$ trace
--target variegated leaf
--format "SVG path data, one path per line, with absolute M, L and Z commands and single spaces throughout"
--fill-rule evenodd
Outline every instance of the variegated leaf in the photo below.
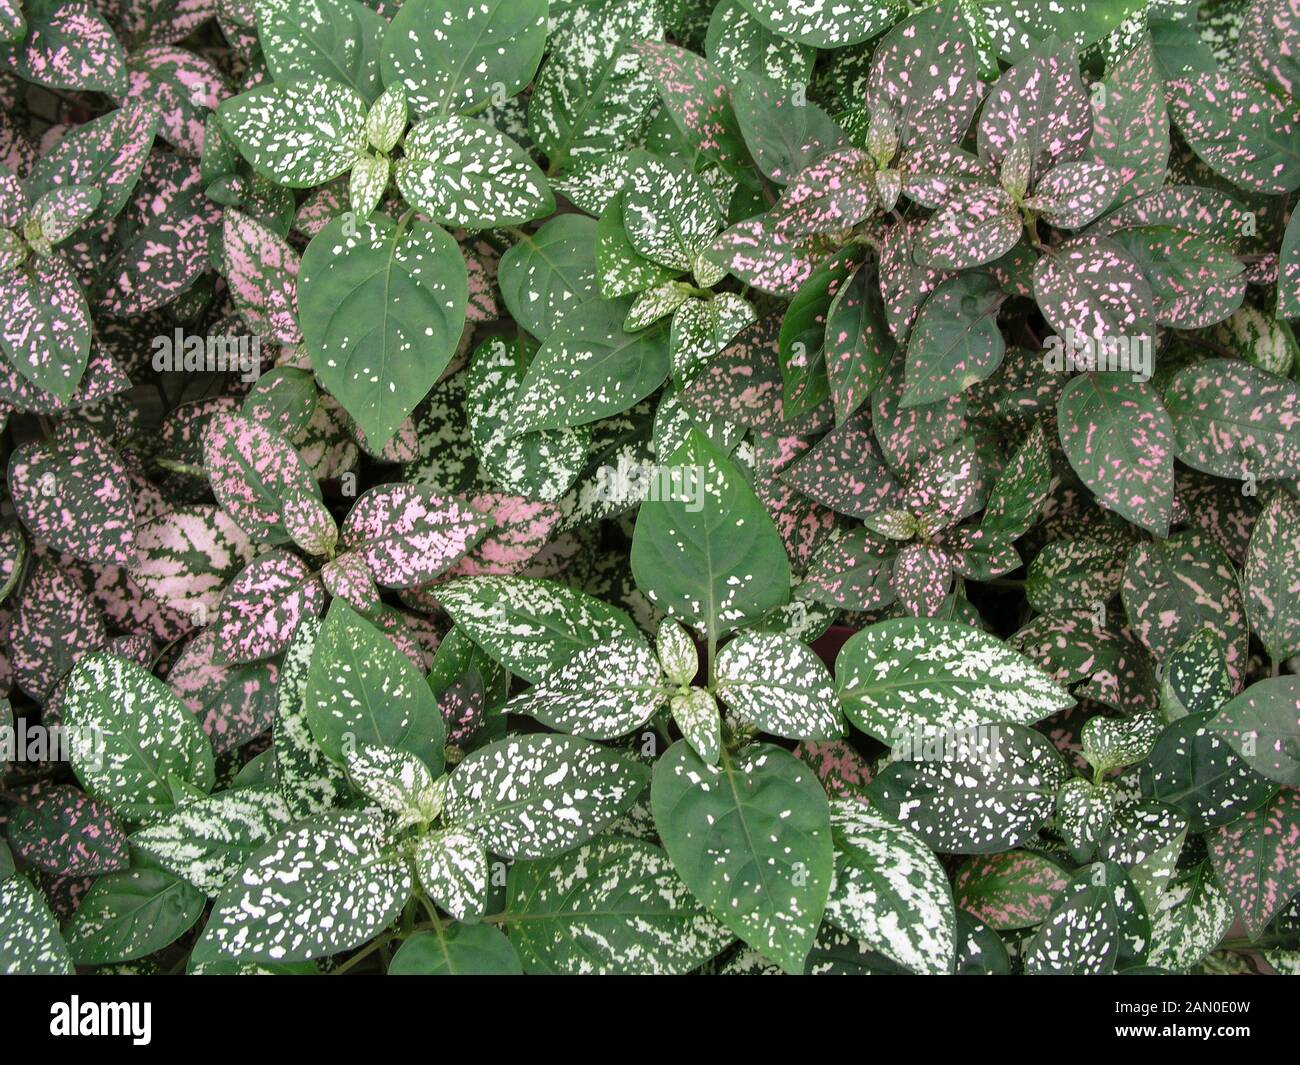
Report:
M 216 896 L 253 855 L 292 820 L 289 806 L 277 790 L 264 784 L 234 789 L 186 803 L 132 835 L 131 844 L 153 856 L 164 868 L 210 896 Z
M 580 738 L 548 735 L 523 735 L 499 741 L 478 749 L 457 766 L 448 785 L 444 815 L 447 825 L 469 831 L 490 851 L 508 858 L 547 858 L 588 841 L 631 806 L 649 778 L 644 766 Z
M 946 873 L 928 847 L 908 829 L 852 799 L 835 799 L 831 804 L 831 826 L 836 847 L 835 878 L 827 904 L 826 920 L 916 973 L 933 975 L 950 973 L 955 963 L 956 945 L 955 912 Z
M 738 718 L 772 735 L 804 740 L 832 740 L 843 734 L 844 728 L 830 675 L 821 661 L 807 646 L 789 636 L 750 632 L 738 636 L 723 647 L 716 662 L 716 693 Z
M 475 836 L 465 830 L 453 829 L 421 837 L 415 852 L 415 867 L 420 884 L 437 904 L 458 920 L 476 917 L 482 914 L 487 905 L 489 885 L 489 870 L 487 854 Z

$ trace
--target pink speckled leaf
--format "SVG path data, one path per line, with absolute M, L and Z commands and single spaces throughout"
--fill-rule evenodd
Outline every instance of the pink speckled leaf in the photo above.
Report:
M 1092 134 L 1092 117 L 1087 94 L 1079 77 L 1077 55 L 1068 46 L 1051 55 L 1031 55 L 1008 70 L 994 83 L 984 104 L 978 127 L 978 150 L 980 157 L 999 169 L 1015 144 L 1018 150 L 1027 153 L 1030 187 L 1055 163 L 1081 158 Z
M 302 340 L 302 334 L 298 324 L 296 288 L 299 264 L 299 254 L 283 239 L 262 223 L 237 210 L 227 208 L 223 220 L 223 243 L 224 275 L 240 314 L 253 331 L 276 343 L 295 344 Z
M 1125 610 L 1134 635 L 1160 660 L 1207 627 L 1226 644 L 1227 668 L 1235 687 L 1240 688 L 1245 676 L 1248 633 L 1244 602 L 1236 572 L 1230 560 L 1216 544 L 1199 533 L 1186 530 L 1165 541 L 1138 544 L 1129 551 L 1121 589 Z
M 889 605 L 895 598 L 890 582 L 897 550 L 896 545 L 864 528 L 858 528 L 826 544 L 817 554 L 810 565 L 803 586 L 810 598 L 827 605 L 849 610 L 872 610 Z
M 869 216 L 878 204 L 872 177 L 875 168 L 869 155 L 855 146 L 835 150 L 805 168 L 791 178 L 779 202 L 767 217 L 766 227 L 780 240 L 792 242 L 818 234 L 838 233 L 852 228 Z
M 1245 813 L 1240 820 L 1215 830 L 1206 838 L 1218 881 L 1242 918 L 1251 939 L 1259 939 L 1268 923 L 1300 889 L 1300 790 L 1284 787 L 1265 807 Z
M 214 624 L 219 655 L 230 663 L 245 663 L 276 655 L 288 645 L 303 618 L 318 616 L 324 609 L 324 591 L 320 582 L 301 560 L 285 551 L 276 550 L 259 557 L 231 582 L 222 599 Z
M 829 796 L 833 798 L 854 798 L 867 802 L 866 789 L 872 778 L 870 766 L 847 740 L 802 741 L 793 752 L 796 758 L 812 768 Z
M 1158 190 L 1164 182 L 1170 149 L 1170 127 L 1162 82 L 1149 36 L 1143 34 L 1131 50 L 1112 64 L 1101 82 L 1105 92 L 1094 96 L 1092 110 L 1093 130 L 1089 150 L 1090 156 L 1110 165 L 1121 175 L 1118 193 L 1121 200 L 1129 200 Z
M 379 589 L 362 553 L 358 551 L 347 551 L 329 561 L 321 570 L 321 579 L 326 590 L 333 597 L 343 599 L 359 613 L 369 615 L 378 610 L 381 604 Z
M 995 175 L 982 160 L 959 146 L 926 140 L 916 145 L 900 158 L 901 191 L 916 203 L 929 208 L 939 208 L 954 200 L 967 195 L 974 187 L 995 184 Z
M 214 504 L 198 504 L 178 507 L 140 526 L 137 531 L 137 560 L 131 571 L 132 578 L 150 596 L 168 608 L 202 623 L 217 612 L 226 585 L 251 562 L 255 554 L 254 544 L 222 508 Z
M 1245 264 L 1233 254 L 1230 247 L 1218 241 L 1163 226 L 1130 229 L 1116 232 L 1109 238 L 1137 263 L 1152 291 L 1153 309 L 1158 322 L 1184 329 L 1202 328 L 1228 318 L 1240 307 L 1246 292 Z
M 129 845 L 124 827 L 110 808 L 71 785 L 42 782 L 17 792 L 19 802 L 10 809 L 7 830 L 8 839 L 16 854 L 25 861 L 48 872 L 70 876 L 100 875 L 127 866 L 129 858 Z
M 960 393 L 936 402 L 903 407 L 902 402 L 905 386 L 904 354 L 899 352 L 873 397 L 872 420 L 873 432 L 887 461 L 894 470 L 906 478 L 921 467 L 930 456 L 958 438 L 966 425 L 964 396 Z
M 114 217 L 125 205 L 139 177 L 153 143 L 159 119 L 158 107 L 150 101 L 128 101 L 124 106 L 68 132 L 33 166 L 27 193 L 37 198 L 53 188 L 63 186 L 89 186 L 99 189 L 102 199 L 86 228 L 94 230 Z
M 1236 61 L 1243 72 L 1276 86 L 1294 99 L 1300 97 L 1300 0 L 1254 0 L 1242 20 L 1237 42 Z
M 1173 420 L 1179 459 L 1196 469 L 1222 477 L 1258 480 L 1293 477 L 1300 466 L 1300 391 L 1292 380 L 1266 372 L 1240 359 L 1212 358 L 1183 368 L 1165 388 L 1165 402 Z
M 719 164 L 724 170 L 732 171 L 746 163 L 747 156 L 726 85 L 708 61 L 693 53 L 670 43 L 646 41 L 633 46 L 659 87 L 661 98 L 676 124 L 696 151 Z
M 64 402 L 76 394 L 88 360 L 91 338 L 91 324 L 87 303 L 80 284 L 69 265 L 58 255 L 33 259 L 0 279 L 0 345 L 8 362 L 34 385 Z
M 496 287 L 499 253 L 486 239 L 460 238 L 460 244 L 467 268 L 469 292 L 466 315 L 467 321 L 476 322 L 493 321 L 503 316 Z
M 35 538 L 86 562 L 123 565 L 134 561 L 135 515 L 130 482 L 126 468 L 108 441 L 84 422 L 62 421 L 57 425 L 53 441 L 34 441 L 19 448 L 10 458 L 9 485 L 19 517 Z
M 1071 465 L 1087 487 L 1092 490 L 1100 504 L 1159 537 L 1167 537 L 1174 500 L 1174 426 L 1153 385 L 1123 373 L 1086 373 L 1073 378 L 1062 393 L 1058 408 L 1059 436 Z
M 1068 874 L 1046 856 L 1033 851 L 1015 850 L 996 854 L 975 856 L 967 860 L 954 877 L 954 901 L 958 907 L 974 915 L 991 928 L 1001 931 L 1033 927 L 1047 918 L 1068 882 Z
M 930 218 L 917 236 L 917 259 L 929 267 L 952 270 L 965 269 L 989 263 L 1010 251 L 1019 240 L 1023 229 L 1022 219 L 1011 196 L 998 185 L 971 185 Z
M 1245 559 L 1243 581 L 1251 625 L 1275 662 L 1300 652 L 1300 505 L 1287 491 L 1276 491 L 1254 525 Z
M 300 495 L 320 501 L 320 489 L 298 452 L 284 439 L 265 426 L 237 414 L 218 411 L 208 422 L 203 434 L 204 466 L 217 500 L 245 532 L 256 540 L 271 543 L 282 543 L 291 538 L 286 522 L 286 505 L 290 497 Z
M 1064 337 L 1071 330 L 1074 337 L 1113 340 L 1126 337 L 1154 336 L 1152 291 L 1137 263 L 1118 245 L 1107 238 L 1088 236 L 1074 238 L 1056 247 L 1039 259 L 1034 269 L 1034 294 L 1049 325 Z
M 459 677 L 441 692 L 436 692 L 438 706 L 446 726 L 448 743 L 462 745 L 473 737 L 483 722 L 487 707 L 483 678 L 477 670 L 470 670 Z
M 89 3 L 74 2 L 60 5 L 26 5 L 28 17 L 28 35 L 18 55 L 18 69 L 24 79 L 53 88 L 92 92 L 119 92 L 125 85 L 125 56 L 121 45 L 103 16 Z
M 971 437 L 964 437 L 932 456 L 910 476 L 900 500 L 900 505 L 917 516 L 923 533 L 932 534 L 947 528 L 984 507 L 992 485 L 993 474 L 984 452 Z
M 1047 171 L 1034 187 L 1034 194 L 1026 200 L 1026 205 L 1037 212 L 1051 224 L 1059 228 L 1079 229 L 1093 220 L 1110 206 L 1122 186 L 1122 174 L 1104 162 L 1086 160 L 1077 160 L 1058 164 Z
M 871 418 L 865 411 L 831 431 L 814 447 L 781 473 L 782 480 L 838 513 L 860 518 L 891 504 L 899 489 L 871 433 Z
M 279 669 L 276 663 L 268 661 L 242 665 L 221 665 L 216 654 L 219 635 L 214 629 L 201 633 L 188 643 L 167 676 L 167 684 L 198 719 L 216 754 L 236 749 L 270 729 L 274 717 L 276 696 L 275 689 Z
M 959 0 L 946 0 L 909 17 L 884 37 L 875 53 L 866 88 L 867 105 L 874 111 L 888 105 L 898 117 L 900 145 L 905 148 L 923 139 L 946 143 L 957 143 L 967 131 L 981 96 L 976 54 Z
M 198 157 L 203 153 L 207 117 L 230 92 L 220 70 L 210 61 L 182 48 L 164 45 L 148 47 L 130 56 L 127 65 L 129 87 L 124 98 L 154 101 L 160 108 L 160 133 L 183 154 Z
M 461 502 L 441 496 L 426 486 L 409 484 L 391 484 L 374 488 L 359 498 L 343 524 L 341 546 L 361 553 L 376 581 L 387 587 L 409 588 L 424 584 L 448 571 L 482 536 L 492 523 Z
M 67 574 L 46 557 L 37 563 L 26 584 L 9 632 L 10 649 L 15 683 L 39 702 L 43 702 L 80 656 L 102 646 L 107 638 L 102 618 L 90 599 Z
M 888 325 L 895 338 L 901 342 L 907 339 L 920 307 L 929 294 L 946 275 L 940 270 L 919 264 L 915 255 L 917 238 L 924 223 L 918 222 L 911 223 L 901 222 L 886 228 L 880 247 L 879 281 Z
M 894 356 L 894 343 L 886 322 L 882 299 L 875 271 L 865 264 L 839 289 L 828 308 L 824 343 L 826 370 L 837 423 L 843 423 L 864 403 L 879 384 L 887 366 Z
M 1199 158 L 1215 172 L 1244 187 L 1266 193 L 1288 192 L 1300 185 L 1300 108 L 1251 78 L 1226 71 L 1211 71 L 1175 77 L 1166 83 L 1170 111 L 1177 126 Z
M 828 251 L 824 239 L 816 236 L 794 239 L 784 238 L 775 233 L 765 215 L 737 223 L 720 235 L 706 254 L 746 284 L 765 292 L 788 297 L 795 295 Z
M 563 514 L 559 505 L 551 502 L 532 501 L 520 496 L 503 493 L 487 492 L 464 497 L 465 506 L 485 519 L 488 531 L 449 572 L 448 576 L 508 575 L 520 572 L 548 543 Z
M 122 317 L 137 314 L 165 305 L 184 292 L 207 267 L 209 239 L 221 220 L 219 206 L 207 198 L 200 169 L 192 160 L 156 151 L 150 158 L 141 175 L 139 186 L 115 233 L 117 251 L 103 271 L 104 283 L 98 305 L 113 316 Z
M 891 587 L 900 605 L 910 614 L 917 617 L 933 617 L 938 614 L 948 593 L 952 579 L 952 559 L 945 551 L 933 545 L 921 543 L 907 543 L 900 548 L 894 561 L 890 581 Z

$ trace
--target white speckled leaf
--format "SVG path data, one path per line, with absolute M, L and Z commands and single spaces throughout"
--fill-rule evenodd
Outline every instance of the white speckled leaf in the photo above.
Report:
M 783 37 L 822 48 L 839 48 L 866 40 L 887 27 L 908 9 L 894 0 L 860 0 L 851 4 L 837 3 L 832 0 L 811 0 L 807 3 L 793 4 L 778 0 L 744 0 L 745 7 L 764 25 Z
M 648 842 L 607 835 L 550 861 L 514 863 L 510 872 L 505 923 L 529 973 L 646 975 L 688 973 L 718 953 L 733 939 L 728 931 L 701 907 L 674 870 L 664 852 Z
M 847 715 L 859 727 L 887 743 L 900 733 L 909 734 L 918 726 L 948 730 L 997 723 L 1030 724 L 1074 703 L 1074 699 L 1028 659 L 994 636 L 960 622 L 929 618 L 901 618 L 878 623 L 856 633 L 841 650 L 836 662 L 836 684 Z
M 721 713 L 713 695 L 703 688 L 693 687 L 686 692 L 673 695 L 670 704 L 673 720 L 697 755 L 708 765 L 716 765 L 721 751 Z
M 623 222 L 633 247 L 642 255 L 663 266 L 679 271 L 693 270 L 697 259 L 721 229 L 723 221 L 712 193 L 698 176 L 678 166 L 671 166 L 659 160 L 648 160 L 631 173 L 623 198 Z
M 1231 903 L 1215 880 L 1210 862 L 1206 861 L 1177 877 L 1170 887 L 1157 912 L 1152 915 L 1152 945 L 1148 960 L 1151 965 L 1176 971 L 1185 971 L 1199 964 L 1218 944 L 1229 929 L 1235 917 Z
M 415 855 L 416 872 L 421 886 L 439 906 L 458 920 L 481 915 L 486 907 L 489 884 L 489 869 L 487 855 L 479 841 L 468 831 L 453 829 L 423 837 L 418 844 Z
M 413 754 L 396 748 L 361 742 L 354 748 L 345 751 L 345 765 L 352 784 L 385 811 L 396 816 L 395 829 L 422 822 L 431 822 L 441 812 L 443 787 L 437 786 L 427 766 Z
M 456 116 L 427 119 L 410 130 L 403 143 L 403 157 L 395 167 L 396 183 L 409 203 L 441 223 L 474 229 L 522 223 L 551 213 L 556 203 L 541 172 L 517 143 L 485 122 Z
M 504 857 L 542 858 L 558 854 L 590 839 L 631 806 L 649 778 L 644 766 L 581 738 L 546 735 L 526 735 L 495 742 L 470 754 L 451 775 L 446 798 L 445 819 L 449 825 L 471 831 L 487 849 Z
M 0 975 L 70 975 L 73 971 L 72 963 L 55 918 L 43 898 L 25 876 L 13 875 L 0 882 Z
M 1050 974 L 1097 975 L 1113 971 L 1119 944 L 1118 918 L 1114 907 L 1112 890 L 1104 886 L 1092 886 L 1073 895 L 1064 895 L 1050 916 L 1039 928 L 1026 950 L 1025 971 L 1029 974 Z
M 826 920 L 915 972 L 926 974 L 951 973 L 956 957 L 956 919 L 947 875 L 935 857 L 918 836 L 856 799 L 840 798 L 831 802 L 831 821 L 836 850 L 835 875 L 826 910 Z
M 69 728 L 70 758 L 74 772 L 90 796 L 103 800 L 129 820 L 146 820 L 171 807 L 174 800 L 165 780 L 171 775 L 206 792 L 213 786 L 213 750 L 197 719 L 169 687 L 140 665 L 98 650 L 79 660 L 65 688 L 62 707 L 63 721 Z
M 438 600 L 471 639 L 515 674 L 533 684 L 574 657 L 579 651 L 637 635 L 636 627 L 627 615 L 590 595 L 557 582 L 522 577 L 478 576 L 458 580 L 438 588 Z
M 230 790 L 190 802 L 131 836 L 131 845 L 153 855 L 165 869 L 211 896 L 215 896 L 256 850 L 266 843 L 293 819 L 288 803 L 278 791 L 266 784 Z
M 569 662 L 547 673 L 542 680 L 510 701 L 504 711 L 532 717 L 556 730 L 593 739 L 610 739 L 625 735 L 647 721 L 668 698 L 663 677 L 654 655 L 642 638 L 623 637 L 580 650 Z
M 752 723 L 771 735 L 804 740 L 827 740 L 844 735 L 844 726 L 830 673 L 812 650 L 793 637 L 773 633 L 743 632 L 722 648 L 716 660 L 717 695 L 742 720 Z
M 669 619 L 663 619 L 656 633 L 656 651 L 663 673 L 675 684 L 689 684 L 695 677 L 699 668 L 698 654 L 693 640 L 681 625 Z
M 832 878 L 833 860 L 829 808 L 825 794 L 812 772 L 781 748 L 766 744 L 757 744 L 733 756 L 725 755 L 720 766 L 708 766 L 681 740 L 656 762 L 651 799 L 655 822 L 674 867 L 697 898 L 731 930 L 793 974 L 801 972 L 821 920 Z
M 283 84 L 262 85 L 223 102 L 216 114 L 238 150 L 257 172 L 281 185 L 305 188 L 323 184 L 348 170 L 365 145 L 365 103 L 355 89 L 336 81 L 322 78 L 307 78 Z
M 1015 847 L 1032 838 L 1053 813 L 1056 792 L 1069 776 L 1052 742 L 1040 733 L 1021 726 L 999 725 L 987 728 L 988 746 L 953 752 L 958 756 L 937 760 L 891 762 L 868 788 L 875 806 L 915 831 L 937 852 L 970 854 L 993 853 Z
M 388 848 L 389 838 L 385 822 L 374 810 L 324 816 L 319 821 L 287 829 L 256 853 L 217 898 L 202 938 L 195 949 L 196 961 L 223 958 L 254 962 L 300 961 L 345 951 L 365 943 L 396 917 L 412 892 L 412 880 L 405 861 Z

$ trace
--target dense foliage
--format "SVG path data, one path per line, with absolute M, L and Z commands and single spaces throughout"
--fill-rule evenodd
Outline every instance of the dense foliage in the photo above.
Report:
M 1300 347 L 1300 0 L 940 0 L 474 0 L 0 0 L 0 411 L 6 467 L 1 532 L 0 972 L 1102 973 L 1300 970 Z

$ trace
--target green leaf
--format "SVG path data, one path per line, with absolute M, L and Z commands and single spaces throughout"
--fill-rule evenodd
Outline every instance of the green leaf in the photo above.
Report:
M 553 856 L 589 840 L 630 807 L 647 782 L 647 769 L 619 754 L 579 738 L 548 735 L 524 735 L 495 742 L 477 750 L 458 765 L 449 780 L 444 815 L 447 824 L 473 833 L 489 851 L 507 858 L 543 858 Z
M 551 213 L 556 205 L 543 174 L 515 141 L 486 123 L 454 115 L 427 119 L 414 127 L 403 141 L 403 157 L 395 166 L 395 179 L 406 200 L 415 208 L 444 224 L 473 229 L 522 223 Z
M 521 975 L 523 970 L 516 950 L 507 937 L 495 926 L 487 924 L 467 924 L 456 922 L 446 927 L 436 927 L 430 931 L 419 931 L 405 940 L 389 964 L 388 975 Z
M 888 744 L 910 737 L 916 731 L 951 731 L 982 725 L 1034 723 L 1075 701 L 1030 660 L 995 637 L 962 622 L 928 618 L 903 618 L 876 623 L 856 633 L 842 648 L 836 662 L 836 685 L 847 715 L 858 727 Z
M 438 588 L 438 601 L 470 638 L 511 672 L 534 684 L 584 650 L 603 647 L 609 642 L 637 637 L 637 628 L 625 613 L 583 592 L 552 581 L 524 577 L 480 576 L 453 581 Z
M 442 773 L 445 726 L 432 692 L 410 661 L 379 629 L 356 613 L 345 601 L 336 598 L 331 604 L 314 648 L 306 685 L 306 713 L 315 740 L 330 758 L 341 763 L 348 748 L 358 742 L 397 748 L 419 757 L 435 778 Z
M 580 651 L 567 663 L 549 672 L 534 686 L 512 699 L 505 708 L 506 712 L 532 717 L 558 731 L 600 740 L 626 735 L 644 723 L 668 700 L 666 687 L 655 656 L 642 638 L 625 636 Z
M 993 536 L 1009 541 L 1017 540 L 1029 530 L 1041 512 L 1050 487 L 1052 473 L 1051 458 L 1042 424 L 1036 421 L 1028 435 L 1000 472 L 992 487 L 980 528 Z
M 1098 975 L 1113 971 L 1119 948 L 1119 920 L 1115 910 L 1112 890 L 1105 886 L 1088 886 L 1084 890 L 1062 896 L 1056 907 L 1026 947 L 1025 970 L 1027 974 Z
M 25 876 L 12 875 L 0 882 L 0 975 L 72 975 L 72 963 L 57 922 L 44 899 Z
M 547 222 L 533 234 L 525 234 L 501 258 L 498 270 L 498 281 L 506 307 L 512 317 L 535 337 L 545 341 L 572 309 L 599 295 L 596 279 L 596 222 L 579 214 L 562 214 Z
M 804 740 L 829 740 L 844 735 L 844 726 L 831 676 L 819 657 L 804 644 L 790 636 L 746 631 L 724 646 L 716 660 L 716 693 L 740 720 L 754 724 L 771 735 Z
M 521 91 L 532 79 L 541 60 L 547 37 L 548 0 L 481 0 L 476 4 L 450 8 L 437 0 L 409 0 L 395 15 L 384 41 L 383 72 L 385 84 L 402 83 L 413 115 L 444 114 L 473 111 L 490 101 L 501 102 Z
M 388 24 L 380 14 L 356 0 L 253 0 L 257 16 L 258 38 L 267 66 L 276 82 L 287 82 L 300 78 L 331 79 L 353 87 L 369 104 L 380 94 L 379 61 L 381 47 Z
M 332 393 L 359 424 L 371 449 L 381 450 L 441 375 L 460 341 L 468 298 L 468 274 L 455 241 L 442 228 L 416 220 L 402 227 L 379 215 L 359 221 L 345 215 L 329 224 L 315 236 L 303 256 L 298 285 L 299 308 L 308 351 L 321 384 Z
M 128 961 L 145 957 L 170 945 L 192 928 L 201 916 L 207 901 L 203 892 L 169 871 L 146 867 L 114 872 L 98 878 L 83 898 L 76 912 L 65 927 L 65 936 L 72 959 L 79 965 L 95 965 Z
M 669 357 L 666 330 L 661 327 L 630 334 L 622 328 L 627 311 L 627 302 L 598 298 L 585 302 L 568 314 L 537 352 L 518 391 L 510 431 L 517 433 L 584 425 L 627 410 L 659 388 L 669 374 Z
M 911 831 L 881 815 L 855 798 L 838 798 L 831 802 L 831 820 L 835 849 L 835 875 L 826 910 L 826 920 L 918 974 L 947 974 L 954 968 L 956 949 L 955 912 L 946 872 L 926 845 Z
M 689 973 L 731 943 L 731 934 L 695 900 L 661 849 L 641 840 L 605 836 L 551 860 L 513 863 L 507 886 L 507 903 L 503 919 L 529 973 L 652 975 Z
M 1069 776 L 1052 742 L 1039 732 L 1015 725 L 1000 725 L 988 730 L 993 741 L 982 751 L 944 751 L 942 760 L 892 761 L 867 789 L 877 807 L 918 833 L 934 851 L 951 853 L 985 854 L 1013 848 L 1031 840 L 1053 812 L 1056 792 Z
M 671 482 L 640 506 L 633 538 L 630 562 L 638 587 L 663 611 L 705 633 L 710 640 L 785 603 L 789 597 L 789 564 L 780 535 L 760 501 L 733 463 L 695 428 L 685 443 L 667 460 L 659 480 Z
M 388 829 L 373 810 L 323 816 L 315 822 L 289 828 L 259 850 L 216 899 L 207 926 L 194 952 L 196 962 L 227 958 L 249 962 L 293 962 L 343 952 L 367 942 L 394 919 L 408 900 L 413 886 L 407 863 L 389 847 Z
M 777 84 L 758 72 L 743 71 L 738 74 L 733 100 L 737 122 L 746 145 L 763 174 L 784 185 L 825 154 L 845 144 L 844 134 L 839 125 L 814 103 L 806 99 L 801 86 Z M 796 46 L 786 42 L 785 49 L 792 52 Z M 721 3 L 716 11 L 725 10 Z
M 320 185 L 348 171 L 365 145 L 365 102 L 354 88 L 336 81 L 312 77 L 287 83 L 261 86 L 222 102 L 216 113 L 231 140 L 258 174 L 285 186 L 307 188 Z
M 251 855 L 293 819 L 288 803 L 273 787 L 259 785 L 227 791 L 188 802 L 134 834 L 131 839 L 132 846 L 149 853 L 168 872 L 210 896 L 215 896 Z
M 811 773 L 783 749 L 761 743 L 734 755 L 724 752 L 720 766 L 705 765 L 684 740 L 677 742 L 656 762 L 651 797 L 655 824 L 675 868 L 695 896 L 732 931 L 793 974 L 802 971 L 827 900 L 833 863 L 829 808 L 824 792 Z
M 140 665 L 98 650 L 78 660 L 63 695 L 62 714 L 70 733 L 70 757 L 75 775 L 89 794 L 107 803 L 129 820 L 149 820 L 173 805 L 168 778 L 173 776 L 206 792 L 214 782 L 212 747 L 196 719 L 170 688 Z
M 1208 729 L 1224 737 L 1238 755 L 1257 772 L 1278 783 L 1292 787 L 1300 787 L 1300 677 L 1288 675 L 1260 680 L 1228 702 L 1208 725 Z

